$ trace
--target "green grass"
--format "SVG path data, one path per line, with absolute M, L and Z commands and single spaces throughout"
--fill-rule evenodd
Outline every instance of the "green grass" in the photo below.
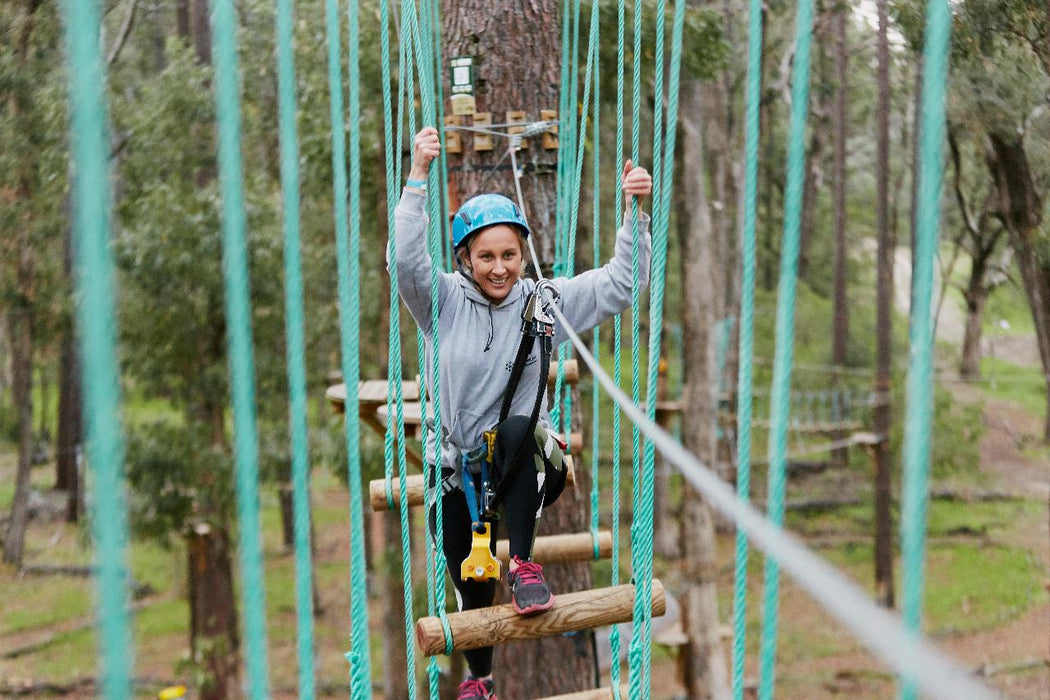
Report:
M 1012 335 L 1034 333 L 1034 325 L 1025 292 L 1020 285 L 1009 283 L 998 288 L 991 295 L 986 303 L 983 321 L 983 333 L 990 336 Z M 1007 328 L 1001 328 L 1001 321 L 1006 321 Z
M 1028 552 L 1017 548 L 976 543 L 932 542 L 928 545 L 925 572 L 924 617 L 926 630 L 932 634 L 983 629 L 999 624 L 1046 600 L 1048 595 L 1042 586 L 1043 572 Z M 824 551 L 824 555 L 833 563 L 870 588 L 873 554 L 871 544 L 848 544 Z M 896 566 L 896 590 L 901 594 L 900 566 Z
M 984 358 L 981 363 L 982 381 L 978 384 L 987 397 L 1016 403 L 1029 413 L 1043 418 L 1046 414 L 1046 386 L 1040 369 L 1036 367 L 1023 367 L 995 358 Z

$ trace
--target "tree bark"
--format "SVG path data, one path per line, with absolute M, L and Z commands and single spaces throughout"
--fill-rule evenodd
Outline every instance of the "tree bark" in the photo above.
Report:
M 229 539 L 223 529 L 214 529 L 204 522 L 194 525 L 187 538 L 188 570 L 190 613 L 190 642 L 194 660 L 205 674 L 205 679 L 198 691 L 201 700 L 224 700 L 237 694 L 237 652 L 239 644 L 236 607 L 233 603 L 233 580 Z
M 960 363 L 960 375 L 963 379 L 972 380 L 980 377 L 981 345 L 984 308 L 991 290 L 984 282 L 987 260 L 980 257 L 973 257 L 969 280 L 964 295 L 967 311 L 962 351 Z
M 847 178 L 846 158 L 848 113 L 847 108 L 849 58 L 846 43 L 848 9 L 843 5 L 836 8 L 834 19 L 835 47 L 835 61 L 837 82 L 833 114 L 834 150 L 833 201 L 835 241 L 833 275 L 833 318 L 831 364 L 837 366 L 844 366 L 846 362 L 849 325 L 847 289 L 848 270 L 847 247 L 847 210 L 846 206 Z M 845 467 L 847 459 L 847 448 L 832 451 L 832 462 L 839 467 Z M 845 432 L 833 433 L 833 440 L 845 438 Z M 839 375 L 834 375 L 837 383 Z
M 493 123 L 503 123 L 508 110 L 524 110 L 527 120 L 538 120 L 542 109 L 558 110 L 560 67 L 558 4 L 553 0 L 520 3 L 509 0 L 457 0 L 447 3 L 443 14 L 443 64 L 448 67 L 451 56 L 474 56 L 476 112 L 491 112 Z M 496 649 L 494 669 L 501 698 L 539 697 L 594 687 L 597 663 L 590 631 L 573 635 L 505 644 Z M 542 265 L 553 261 L 555 235 L 557 150 L 543 150 L 538 139 L 534 139 L 527 150 L 517 153 L 519 167 L 523 168 L 522 189 L 526 213 L 535 238 Z M 449 197 L 452 210 L 474 193 L 498 191 L 513 195 L 515 190 L 508 157 L 501 160 L 508 140 L 494 136 L 492 152 L 473 151 L 474 139 L 465 133 L 462 138 L 463 153 L 449 156 Z M 566 490 L 539 522 L 539 534 L 582 532 L 587 529 L 585 495 L 589 489 L 588 476 L 584 470 L 577 474 L 578 487 Z M 587 563 L 547 565 L 544 572 L 555 593 L 591 588 L 590 568 Z M 450 94 L 448 82 L 444 94 Z
M 70 320 L 63 326 L 60 347 L 59 390 L 56 436 L 56 474 L 55 489 L 66 491 L 68 495 L 66 518 L 68 522 L 77 522 L 79 514 L 79 493 L 78 454 L 82 439 L 81 381 L 79 359 L 77 355 L 75 339 L 75 324 Z M 65 232 L 63 271 L 70 289 L 72 288 L 72 226 L 66 225 Z M 65 210 L 69 210 L 67 197 Z
M 382 608 L 385 612 L 383 619 L 383 655 L 384 693 L 386 698 L 393 700 L 409 697 L 404 616 L 404 581 L 401 565 L 401 533 L 399 516 L 396 511 L 374 514 L 382 522 L 375 528 L 374 555 L 378 575 L 383 582 L 380 592 Z M 457 687 L 460 679 L 456 678 Z
M 873 411 L 873 429 L 881 438 L 874 448 L 875 474 L 874 478 L 875 506 L 874 557 L 876 600 L 888 609 L 894 607 L 893 559 L 892 487 L 891 483 L 892 459 L 890 452 L 891 405 L 893 270 L 895 243 L 889 216 L 889 68 L 887 0 L 877 0 L 879 22 L 878 39 L 877 97 L 876 223 L 878 239 L 877 267 L 876 373 L 875 386 L 876 404 Z
M 13 397 L 18 413 L 18 463 L 14 496 L 9 524 L 4 543 L 4 561 L 18 566 L 22 565 L 25 533 L 28 521 L 28 507 L 33 449 L 32 392 L 34 325 L 35 269 L 34 251 L 30 237 L 33 222 L 31 212 L 26 208 L 16 224 L 18 231 L 13 253 L 13 274 L 15 299 L 8 312 L 8 318 L 13 370 Z M 28 58 L 36 11 L 40 5 L 40 0 L 28 0 L 17 40 L 18 64 L 26 65 Z M 9 96 L 10 116 L 16 123 L 27 118 L 29 111 L 29 98 L 24 91 L 15 91 Z M 32 178 L 27 166 L 23 163 L 16 174 L 16 200 L 24 202 L 30 201 L 32 193 Z
M 703 139 L 705 116 L 703 86 L 698 80 L 686 80 L 680 90 L 680 163 L 690 165 L 681 169 L 675 192 L 677 211 L 692 213 L 678 219 L 682 268 L 683 364 L 685 371 L 683 426 L 683 445 L 711 466 L 717 457 L 714 343 L 715 322 L 722 316 L 720 302 L 723 298 L 724 281 L 721 277 L 721 261 L 716 258 L 714 233 L 706 191 L 705 168 L 707 157 Z M 713 517 L 710 507 L 700 494 L 686 485 L 683 489 L 682 522 L 682 561 L 684 580 L 690 582 L 682 596 L 684 629 L 689 641 L 681 649 L 682 679 L 690 698 L 728 698 L 728 686 L 725 660 L 719 634 L 716 582 L 717 572 Z
M 1042 220 L 1042 200 L 1031 174 L 1022 138 L 1018 135 L 1006 136 L 990 132 L 989 137 L 991 146 L 986 159 L 998 193 L 1000 218 L 1010 234 L 1010 242 L 1014 249 L 1032 314 L 1047 388 L 1047 412 L 1044 427 L 1044 441 L 1050 442 L 1050 258 L 1040 253 L 1037 236 Z
M 17 567 L 22 567 L 25 537 L 28 521 L 28 506 L 33 449 L 32 400 L 32 379 L 33 339 L 31 314 L 27 304 L 11 311 L 9 315 L 13 371 L 13 395 L 19 418 L 18 461 L 15 490 L 8 527 L 5 538 L 3 560 Z
M 679 532 L 674 519 L 671 506 L 671 490 L 670 485 L 671 467 L 659 452 L 656 456 L 653 497 L 654 517 L 654 549 L 659 555 L 669 559 L 677 558 L 680 552 L 679 541 Z M 664 401 L 668 399 L 667 376 L 667 361 L 662 357 L 659 366 L 657 400 Z M 657 421 L 664 430 L 671 431 L 673 419 L 667 412 L 657 411 Z

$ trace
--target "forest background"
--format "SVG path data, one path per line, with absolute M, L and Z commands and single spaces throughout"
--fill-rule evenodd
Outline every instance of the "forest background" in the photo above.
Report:
M 205 556 L 229 570 L 224 607 L 234 611 L 232 463 L 209 29 L 204 0 L 111 0 L 105 4 L 104 44 L 108 65 L 121 353 L 131 511 L 134 541 L 148 544 L 154 566 L 176 550 L 179 563 L 151 586 L 193 599 L 184 557 Z M 1050 198 L 1050 10 L 1038 0 L 959 0 L 954 7 L 942 223 L 939 373 L 933 467 L 938 479 L 981 474 L 981 404 L 961 399 L 956 380 L 1015 401 L 1041 422 L 1029 446 L 1041 458 L 1050 427 Z M 48 559 L 48 549 L 33 544 L 33 524 L 53 516 L 71 523 L 71 542 L 86 543 L 79 380 L 72 323 L 67 90 L 57 5 L 44 0 L 14 0 L 0 4 L 0 430 L 6 460 L 0 485 L 6 578 Z M 863 392 L 872 388 L 876 351 L 878 89 L 876 25 L 878 4 L 818 2 L 807 159 L 796 349 L 798 395 L 847 387 Z M 709 358 L 739 296 L 739 205 L 743 173 L 743 92 L 746 64 L 746 4 L 737 0 L 690 4 L 668 285 L 670 392 L 682 395 L 735 384 L 731 357 L 721 378 Z M 272 2 L 238 2 L 242 116 L 262 470 L 277 514 L 286 503 L 289 472 L 281 214 Z M 322 399 L 339 361 L 326 45 L 320 0 L 297 2 L 296 52 L 308 381 L 311 394 L 311 457 L 315 471 L 346 479 L 340 423 Z M 907 280 L 923 3 L 900 0 L 885 3 L 889 19 L 888 206 L 897 302 L 892 334 L 894 426 L 888 454 L 897 454 L 906 345 Z M 794 4 L 775 0 L 766 4 L 758 210 L 758 387 L 765 386 L 773 347 L 772 327 L 782 222 Z M 362 376 L 385 377 L 389 290 L 384 261 L 386 210 L 378 31 L 362 36 L 362 117 L 355 129 L 362 141 L 362 329 Z M 602 42 L 602 151 L 611 162 L 615 116 L 615 45 Z M 590 267 L 591 205 L 585 196 L 579 221 L 576 269 Z M 362 459 L 367 479 L 382 472 L 382 439 L 365 436 Z M 680 428 L 686 441 L 704 433 L 711 417 L 686 409 Z M 646 53 L 642 132 L 651 125 L 653 55 Z M 855 450 L 849 456 L 852 479 L 870 479 L 867 457 Z M 602 34 L 615 36 L 615 2 L 601 4 Z M 605 251 L 612 244 L 612 213 L 603 209 L 600 236 Z M 365 26 L 378 26 L 377 3 L 364 2 Z M 615 168 L 605 166 L 601 190 L 612 193 Z M 406 352 L 403 373 L 417 375 L 414 353 Z M 648 46 L 655 4 L 646 2 Z M 873 415 L 858 407 L 858 420 L 870 427 Z M 197 625 L 180 607 L 183 629 Z M 754 454 L 764 451 L 764 435 L 756 435 Z M 208 533 L 202 553 L 193 533 Z M 235 613 L 228 642 L 237 645 Z M 696 278 L 696 260 L 711 274 Z

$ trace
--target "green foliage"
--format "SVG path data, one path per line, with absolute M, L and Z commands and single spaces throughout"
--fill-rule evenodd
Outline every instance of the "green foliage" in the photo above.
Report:
M 132 490 L 129 505 L 131 527 L 140 536 L 151 537 L 170 545 L 172 535 L 182 534 L 192 518 L 218 523 L 226 523 L 232 503 L 232 460 L 227 451 L 213 444 L 212 436 L 199 424 L 177 425 L 159 422 L 135 427 L 128 432 L 126 471 Z

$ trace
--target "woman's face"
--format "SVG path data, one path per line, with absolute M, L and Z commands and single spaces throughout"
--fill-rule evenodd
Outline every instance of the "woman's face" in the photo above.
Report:
M 487 228 L 476 234 L 469 245 L 469 261 L 474 279 L 485 295 L 493 302 L 500 303 L 505 299 L 520 275 L 522 263 L 522 250 L 518 231 L 509 225 L 499 224 Z

